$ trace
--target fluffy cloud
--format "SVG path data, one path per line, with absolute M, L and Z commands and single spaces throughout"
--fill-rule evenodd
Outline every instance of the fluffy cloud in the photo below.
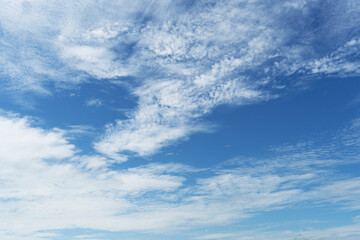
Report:
M 40 128 L 35 128 L 30 126 L 28 119 L 25 118 L 0 116 L 0 161 L 4 164 L 31 164 L 31 161 L 38 161 L 44 159 L 60 159 L 73 156 L 76 148 L 68 142 L 64 137 L 62 131 L 54 129 L 49 131 L 46 131 Z
M 108 223 L 113 222 L 107 229 L 115 229 L 124 220 L 115 218 L 117 215 L 137 208 L 129 198 L 133 198 L 147 192 L 158 191 L 162 193 L 174 190 L 181 186 L 183 181 L 183 177 L 165 174 L 163 169 L 154 167 L 155 172 L 132 169 L 117 172 L 106 168 L 106 162 L 104 158 L 93 156 L 76 156 L 74 146 L 67 142 L 60 130 L 54 130 L 46 131 L 40 128 L 32 127 L 27 119 L 9 115 L 0 116 L 1 147 L 0 156 L 2 164 L 0 182 L 1 187 L 0 196 L 0 210 L 2 218 L 7 220 L 0 223 L 0 232 L 5 234 L 4 238 L 18 236 L 20 240 L 26 238 L 27 234 L 41 230 L 77 227 L 103 228 Z M 102 220 L 94 225 L 94 218 Z

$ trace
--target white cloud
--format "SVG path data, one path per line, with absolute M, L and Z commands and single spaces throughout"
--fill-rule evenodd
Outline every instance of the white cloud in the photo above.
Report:
M 352 179 L 339 180 L 326 186 L 322 186 L 315 190 L 314 193 L 308 193 L 313 197 L 320 200 L 325 202 L 330 201 L 334 204 L 340 204 L 349 209 L 354 210 L 360 210 L 360 178 L 350 178 Z
M 0 3 L 0 63 L 4 89 L 29 90 L 45 94 L 51 94 L 45 83 L 52 80 L 58 88 L 82 82 L 90 76 L 97 79 L 115 78 L 121 76 L 135 76 L 140 84 L 130 90 L 138 98 L 138 105 L 127 120 L 118 120 L 107 128 L 107 133 L 95 145 L 95 149 L 106 156 L 87 156 L 76 154 L 76 147 L 65 137 L 65 133 L 87 132 L 87 128 L 75 127 L 73 132 L 54 129 L 46 130 L 33 126 L 27 118 L 6 115 L 0 116 L 0 216 L 7 221 L 0 221 L 0 239 L 50 239 L 56 235 L 37 231 L 77 228 L 117 231 L 141 230 L 154 231 L 166 231 L 176 228 L 183 229 L 207 225 L 232 223 L 260 212 L 289 207 L 304 202 L 336 204 L 349 209 L 359 209 L 359 178 L 331 179 L 331 167 L 357 160 L 359 155 L 358 120 L 340 139 L 341 143 L 334 142 L 325 146 L 315 147 L 312 143 L 288 147 L 275 158 L 253 161 L 251 167 L 240 166 L 236 168 L 219 167 L 217 171 L 193 169 L 189 166 L 174 164 L 153 164 L 126 169 L 112 169 L 110 157 L 119 160 L 126 160 L 128 151 L 143 156 L 155 153 L 164 147 L 195 132 L 211 131 L 212 126 L 201 122 L 202 117 L 221 104 L 243 105 L 276 97 L 271 88 L 286 90 L 293 82 L 280 80 L 288 77 L 298 82 L 297 74 L 304 76 L 325 74 L 346 76 L 359 74 L 358 54 L 359 38 L 340 39 L 359 26 L 359 8 L 354 1 L 344 1 L 329 7 L 338 23 L 328 18 L 313 33 L 308 26 L 313 22 L 312 10 L 325 10 L 316 8 L 318 1 L 285 1 L 271 2 L 249 1 L 217 1 L 210 4 L 199 1 L 187 9 L 178 1 L 100 1 L 87 0 L 79 2 L 38 0 L 32 1 L 15 0 Z M 353 226 L 301 233 L 303 238 L 344 239 L 359 235 L 359 226 Z M 238 237 L 231 233 L 205 235 L 197 239 L 209 239 Z M 94 107 L 101 104 L 100 99 L 90 99 L 87 104 Z M 291 233 L 274 239 L 291 239 Z M 286 23 L 289 16 L 294 17 L 294 24 Z M 207 177 L 195 175 L 200 171 L 206 172 Z
M 327 56 L 316 60 L 311 62 L 306 65 L 306 69 L 310 71 L 315 74 L 334 74 L 342 76 L 347 76 L 356 75 L 360 73 L 360 69 L 358 67 L 358 62 L 355 56 L 357 57 L 360 46 L 360 40 L 356 38 L 347 42 L 341 47 Z
M 12 155 L 2 149 L 1 155 L 2 167 L 0 171 L 0 211 L 2 218 L 7 220 L 0 222 L 0 236 L 5 239 L 39 239 L 39 232 L 75 228 L 81 228 L 114 231 L 169 231 L 173 229 L 185 229 L 203 226 L 229 224 L 240 219 L 249 217 L 260 212 L 292 207 L 304 202 L 308 204 L 334 204 L 353 209 L 359 209 L 359 178 L 333 179 L 331 169 L 327 160 L 334 157 L 334 152 L 339 152 L 336 144 L 343 144 L 342 153 L 353 153 L 345 157 L 358 156 L 357 141 L 352 141 L 348 131 L 357 136 L 359 128 L 356 120 L 349 128 L 342 131 L 335 139 L 322 145 L 333 147 L 325 151 L 323 147 L 312 144 L 299 144 L 293 147 L 288 146 L 286 151 L 279 153 L 277 158 L 265 160 L 253 160 L 253 165 L 224 167 L 219 166 L 213 169 L 194 169 L 189 166 L 174 163 L 164 164 L 154 163 L 126 169 L 122 168 L 112 169 L 108 159 L 98 156 L 75 155 L 74 146 L 69 143 L 58 130 L 47 131 L 33 126 L 24 118 L 3 114 L 0 123 L 3 138 L 10 136 L 11 141 L 2 140 L 2 145 L 16 153 L 25 150 L 26 155 Z M 206 235 L 202 239 L 213 237 L 238 237 L 230 235 Z M 340 155 L 336 164 L 348 164 Z M 309 145 L 314 147 L 304 151 Z M 268 167 L 267 162 L 275 163 Z M 315 159 L 319 162 L 310 164 Z M 326 166 L 326 172 L 321 166 Z M 192 179 L 196 181 L 186 181 Z
M 103 103 L 101 99 L 90 99 L 86 101 L 86 105 L 91 107 L 91 106 L 95 107 L 99 107 L 103 105 Z
M 65 139 L 61 131 L 55 129 L 48 131 L 38 128 L 31 127 L 28 120 L 25 118 L 0 116 L 0 161 L 4 164 L 17 164 L 21 163 L 23 164 L 27 163 L 28 165 L 32 161 L 36 161 L 40 159 L 61 159 L 67 157 L 71 157 L 75 151 L 75 147 Z
M 196 124 L 197 119 L 208 112 L 213 108 L 221 104 L 230 103 L 242 105 L 267 98 L 258 91 L 247 86 L 246 81 L 238 78 L 223 82 L 215 81 L 214 83 L 200 84 L 191 82 L 170 80 L 152 82 L 147 85 L 136 90 L 136 93 L 139 97 L 139 105 L 137 109 L 133 114 L 131 119 L 122 121 L 120 120 L 114 125 L 108 127 L 107 133 L 101 141 L 95 144 L 95 148 L 100 152 L 112 157 L 119 159 L 118 153 L 125 151 L 131 151 L 142 156 L 152 154 L 162 147 L 168 145 L 178 139 L 183 138 L 196 131 L 205 131 L 212 130 L 201 124 Z M 221 70 L 216 70 L 216 75 L 218 71 L 228 72 L 220 67 Z
M 95 128 L 93 126 L 87 125 L 71 125 L 67 127 L 66 131 L 67 135 L 90 135 L 94 134 Z
M 162 194 L 181 187 L 184 178 L 168 174 L 156 173 L 160 170 L 146 171 L 133 169 L 116 172 L 106 168 L 107 162 L 104 158 L 93 156 L 74 156 L 74 146 L 70 144 L 63 137 L 62 133 L 57 131 L 46 131 L 40 128 L 32 127 L 25 118 L 10 116 L 0 116 L 1 148 L 0 155 L 2 166 L 0 173 L 0 210 L 2 218 L 7 220 L 0 222 L 0 233 L 6 238 L 10 236 L 15 239 L 35 239 L 36 232 L 41 230 L 58 229 L 77 227 L 88 227 L 96 229 L 101 229 L 108 224 L 107 230 L 118 229 L 126 219 L 117 219 L 117 214 L 123 214 L 127 211 L 139 211 L 135 202 L 126 199 L 137 197 L 147 192 L 158 191 Z M 154 165 L 153 169 L 162 169 Z M 98 219 L 95 224 L 93 219 Z
M 116 57 L 115 53 L 111 52 L 106 48 L 101 47 L 83 46 L 65 46 L 62 51 L 62 59 L 74 68 L 85 72 L 97 78 L 112 78 L 122 76 L 126 76 L 130 74 L 124 69 L 125 68 L 114 61 Z
M 53 81 L 57 87 L 68 87 L 89 80 L 89 76 L 96 79 L 109 79 L 124 76 L 132 76 L 140 80 L 140 86 L 131 90 L 139 100 L 138 105 L 128 120 L 119 120 L 110 127 L 101 141 L 94 145 L 97 150 L 111 157 L 124 160 L 127 156 L 117 156 L 129 151 L 142 156 L 152 154 L 164 147 L 195 132 L 204 131 L 204 124 L 198 124 L 202 116 L 221 104 L 245 104 L 265 100 L 278 95 L 272 91 L 286 91 L 289 85 L 297 84 L 303 76 L 319 76 L 323 74 L 346 76 L 359 74 L 357 57 L 358 39 L 342 37 L 350 35 L 359 24 L 358 17 L 360 10 L 354 0 L 330 3 L 327 10 L 322 9 L 316 0 L 279 1 L 275 2 L 247 1 L 218 1 L 211 4 L 199 0 L 189 5 L 180 1 L 114 1 L 97 2 L 89 0 L 78 3 L 69 3 L 63 0 L 49 1 L 31 1 L 19 0 L 0 5 L 1 33 L 4 37 L 0 43 L 1 62 L 4 67 L 1 73 L 8 80 L 5 84 L 6 89 L 32 90 L 45 94 L 52 94 L 45 86 L 47 81 Z M 325 18 L 315 30 L 308 26 L 314 21 L 313 11 L 333 11 L 332 18 Z
M 139 99 L 138 106 L 129 120 L 119 120 L 109 127 L 103 139 L 95 144 L 96 150 L 114 158 L 125 160 L 127 156 L 118 156 L 129 151 L 142 156 L 151 154 L 179 139 L 185 138 L 195 131 L 201 131 L 205 128 L 198 128 L 198 119 L 220 104 L 244 104 L 266 100 L 277 95 L 263 89 L 275 88 L 287 86 L 292 83 L 278 84 L 276 78 L 301 73 L 306 75 L 323 72 L 330 75 L 335 71 L 344 74 L 357 74 L 357 63 L 349 61 L 349 55 L 355 53 L 354 40 L 344 44 L 347 48 L 352 44 L 353 50 L 347 50 L 340 63 L 333 57 L 319 57 L 315 52 L 310 56 L 306 47 L 288 42 L 293 33 L 292 26 L 287 26 L 279 20 L 278 14 L 285 18 L 295 10 L 314 7 L 315 1 L 294 1 L 265 6 L 256 1 L 248 3 L 240 8 L 237 1 L 225 3 L 219 2 L 207 9 L 200 4 L 186 14 L 182 14 L 169 21 L 150 22 L 147 28 L 141 29 L 136 48 L 139 52 L 135 55 L 136 63 L 145 65 L 140 69 L 149 69 L 156 72 L 155 76 L 139 75 L 149 79 L 133 92 Z M 295 12 L 303 22 L 309 11 Z M 345 52 L 344 48 L 338 48 L 337 53 Z M 323 70 L 316 70 L 317 63 Z M 275 30 L 270 25 L 279 26 Z M 276 13 L 272 12 L 267 8 L 273 9 Z M 130 57 L 128 64 L 132 62 Z

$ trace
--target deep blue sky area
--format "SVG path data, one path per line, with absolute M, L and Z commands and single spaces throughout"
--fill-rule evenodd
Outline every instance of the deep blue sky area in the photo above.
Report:
M 229 106 L 219 106 L 210 114 L 203 118 L 208 122 L 215 125 L 213 133 L 199 133 L 191 136 L 191 141 L 186 140 L 164 150 L 174 154 L 165 158 L 184 159 L 188 164 L 204 168 L 209 162 L 213 164 L 239 156 L 248 157 L 263 157 L 269 154 L 269 148 L 308 140 L 313 138 L 323 140 L 328 138 L 359 116 L 357 99 L 360 95 L 360 84 L 357 78 L 349 78 L 345 80 L 336 78 L 329 78 L 316 81 L 308 89 L 292 94 L 287 94 L 276 99 L 252 105 L 240 106 L 233 105 Z M 206 162 L 200 161 L 206 157 Z

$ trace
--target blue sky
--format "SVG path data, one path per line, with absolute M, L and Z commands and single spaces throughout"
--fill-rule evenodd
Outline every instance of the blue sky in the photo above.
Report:
M 93 0 L 75 1 L 16 0 L 0 2 L 0 238 L 12 240 L 120 240 L 192 240 L 201 239 L 248 240 L 352 240 L 360 238 L 360 28 L 360 5 L 354 0 L 288 0 L 266 1 L 255 0 L 153 1 Z

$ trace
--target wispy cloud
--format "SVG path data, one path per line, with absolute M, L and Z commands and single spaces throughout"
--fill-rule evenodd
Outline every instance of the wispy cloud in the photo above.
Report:
M 140 81 L 130 90 L 138 99 L 138 105 L 129 118 L 112 123 L 100 142 L 95 143 L 95 147 L 99 152 L 124 161 L 128 152 L 142 156 L 152 154 L 164 147 L 195 132 L 202 131 L 210 128 L 201 123 L 201 117 L 220 104 L 235 104 L 240 105 L 263 101 L 276 97 L 293 85 L 298 85 L 306 76 L 319 77 L 324 75 L 354 76 L 359 74 L 357 57 L 358 39 L 354 32 L 359 24 L 358 18 L 360 10 L 355 1 L 351 0 L 322 3 L 316 0 L 276 1 L 240 1 L 216 2 L 158 1 L 154 2 L 132 1 L 103 1 L 101 5 L 94 1 L 86 1 L 75 4 L 60 0 L 48 2 L 40 0 L 28 2 L 20 0 L 2 4 L 0 9 L 1 33 L 2 38 L 0 45 L 3 69 L 1 74 L 6 80 L 5 89 L 29 90 L 50 95 L 52 90 L 46 86 L 49 81 L 55 83 L 55 87 L 67 87 L 87 81 L 93 81 L 128 76 L 134 77 Z M 331 18 L 323 14 L 323 21 L 317 21 L 318 14 L 325 11 L 333 13 Z M 319 23 L 312 28 L 314 22 Z
M 10 91 L 15 95 L 27 92 L 49 95 L 56 93 L 53 88 L 68 88 L 84 82 L 101 81 L 112 83 L 122 77 L 130 77 L 129 90 L 138 103 L 126 119 L 118 119 L 107 125 L 105 133 L 94 143 L 94 147 L 101 156 L 81 154 L 66 135 L 86 132 L 90 128 L 76 125 L 71 130 L 45 129 L 32 125 L 30 118 L 0 113 L 0 214 L 5 221 L 0 221 L 0 238 L 35 240 L 57 237 L 44 231 L 81 228 L 111 231 L 163 231 L 233 223 L 265 211 L 295 207 L 305 202 L 312 206 L 319 204 L 335 204 L 341 208 L 360 210 L 360 178 L 351 176 L 335 176 L 336 166 L 358 163 L 360 140 L 359 119 L 324 144 L 313 141 L 273 148 L 272 157 L 264 159 L 236 159 L 210 169 L 195 169 L 190 166 L 172 163 L 154 163 L 130 168 L 112 167 L 114 163 L 127 160 L 129 155 L 145 156 L 153 154 L 181 139 L 185 139 L 193 133 L 211 131 L 216 127 L 210 123 L 204 123 L 203 118 L 215 108 L 224 104 L 242 106 L 279 97 L 290 88 L 302 84 L 304 79 L 331 76 L 359 76 L 359 43 L 360 7 L 356 0 L 332 1 L 308 0 L 280 1 L 166 1 L 96 1 L 88 0 L 79 2 L 35 0 L 31 1 L 18 0 L 0 2 L 0 75 L 2 92 Z M 295 239 L 299 236 L 305 239 L 351 239 L 360 234 L 358 224 L 325 230 L 280 233 L 272 239 Z M 271 239 L 260 234 L 214 233 L 197 237 L 197 239 Z M 87 106 L 101 106 L 101 99 L 88 99 Z
M 329 166 L 327 161 L 333 158 L 337 148 L 330 149 L 323 151 L 321 146 L 308 149 L 308 154 L 301 149 L 288 147 L 292 152 L 280 152 L 274 159 L 252 159 L 253 166 L 234 161 L 232 167 L 220 166 L 210 169 L 195 169 L 186 165 L 172 163 L 164 164 L 156 163 L 130 168 L 115 170 L 109 165 L 110 161 L 104 157 L 80 155 L 75 152 L 73 146 L 56 130 L 47 131 L 32 126 L 26 118 L 5 115 L 0 118 L 1 131 L 6 131 L 6 135 L 0 133 L 0 136 L 25 136 L 25 138 L 16 137 L 17 142 L 3 140 L 2 145 L 12 150 L 12 154 L 1 151 L 1 160 L 4 167 L 0 169 L 0 211 L 7 220 L 0 222 L 0 235 L 5 238 L 17 236 L 17 239 L 34 239 L 38 231 L 71 228 L 84 228 L 114 231 L 129 231 L 133 230 L 162 231 L 183 228 L 191 228 L 208 225 L 232 223 L 238 220 L 250 217 L 264 211 L 295 207 L 304 202 L 308 205 L 327 204 L 337 204 L 345 208 L 359 209 L 359 179 L 350 176 L 336 179 L 331 177 L 334 172 Z M 348 141 L 348 137 L 341 137 L 342 133 L 348 131 L 346 127 L 335 139 L 325 142 L 322 146 L 330 146 L 334 143 L 343 145 L 345 154 L 349 148 L 353 150 L 358 142 Z M 225 238 L 238 237 L 230 233 L 223 235 L 207 235 L 197 239 Z M 353 157 L 344 154 L 344 159 L 338 156 L 334 166 L 348 164 L 347 157 Z M 354 135 L 358 134 L 359 130 L 355 121 L 350 127 Z M 26 155 L 15 155 L 23 149 L 29 149 Z M 28 135 L 38 141 L 26 141 Z M 267 167 L 266 162 L 274 162 L 273 167 Z M 195 183 L 187 182 L 190 177 L 196 179 Z M 315 164 L 308 164 L 313 159 L 319 161 Z M 22 144 L 17 143 L 19 139 L 24 139 Z M 12 163 L 21 160 L 21 165 Z M 46 151 L 40 150 L 46 145 Z
M 100 99 L 90 99 L 86 101 L 86 105 L 92 107 L 99 107 L 103 105 L 103 101 Z
M 200 123 L 196 124 L 197 120 L 203 115 L 211 111 L 212 108 L 221 104 L 231 103 L 240 105 L 262 100 L 269 97 L 266 95 L 261 95 L 259 91 L 248 85 L 244 79 L 231 79 L 227 81 L 222 81 L 220 77 L 212 75 L 225 75 L 232 71 L 237 60 L 231 59 L 224 62 L 220 65 L 214 67 L 212 72 L 205 76 L 201 76 L 194 81 L 199 81 L 199 83 L 183 80 L 166 80 L 150 82 L 144 86 L 136 90 L 135 93 L 139 98 L 139 105 L 129 120 L 119 121 L 114 125 L 108 127 L 107 133 L 101 141 L 95 144 L 95 148 L 100 152 L 116 158 L 116 153 L 124 151 L 131 151 L 142 156 L 150 154 L 176 140 L 187 136 L 191 133 L 197 131 L 207 131 L 212 130 Z M 211 82 L 202 82 L 204 78 L 212 78 Z
M 317 9 L 317 1 L 295 1 L 264 6 L 260 3 L 247 2 L 242 5 L 234 2 L 224 4 L 220 2 L 200 10 L 201 3 L 195 5 L 188 13 L 169 21 L 160 21 L 149 23 L 148 29 L 142 29 L 136 47 L 139 52 L 135 55 L 137 60 L 144 64 L 141 69 L 151 69 L 152 75 L 144 75 L 148 80 L 132 92 L 139 98 L 138 106 L 129 120 L 120 120 L 110 126 L 103 139 L 94 145 L 98 151 L 114 158 L 125 160 L 127 156 L 121 156 L 122 153 L 130 151 L 141 156 L 151 154 L 179 139 L 184 138 L 195 131 L 204 131 L 204 126 L 199 128 L 198 121 L 202 116 L 221 104 L 234 104 L 243 105 L 277 97 L 276 90 L 282 83 L 282 87 L 292 85 L 291 81 L 279 83 L 276 79 L 286 76 L 297 79 L 299 75 L 329 74 L 338 73 L 347 75 L 357 74 L 356 62 L 350 62 L 349 56 L 356 51 L 356 39 L 345 43 L 334 52 L 330 48 L 322 54 L 313 50 L 319 47 L 311 42 L 312 51 L 304 44 L 293 44 L 288 41 L 298 34 L 293 29 L 299 26 L 285 26 L 278 14 L 285 18 L 290 14 L 295 14 L 299 20 L 307 22 L 308 12 Z M 326 67 L 325 60 L 333 66 Z M 316 70 L 316 66 L 321 66 L 323 70 Z M 324 23 L 324 29 L 329 27 Z

